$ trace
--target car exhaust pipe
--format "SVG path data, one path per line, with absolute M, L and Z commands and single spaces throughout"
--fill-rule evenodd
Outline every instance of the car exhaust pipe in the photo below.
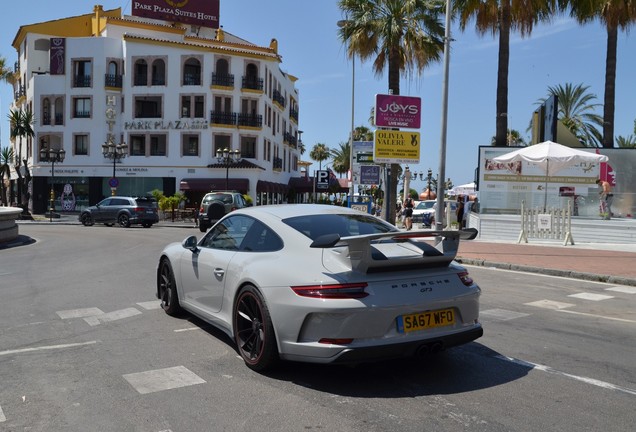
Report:
M 443 346 L 442 342 L 434 342 L 430 347 L 430 352 L 433 353 L 437 353 L 443 350 Z
M 419 358 L 423 358 L 427 357 L 430 352 L 430 350 L 429 345 L 425 344 L 424 344 L 420 346 L 416 349 L 415 356 Z

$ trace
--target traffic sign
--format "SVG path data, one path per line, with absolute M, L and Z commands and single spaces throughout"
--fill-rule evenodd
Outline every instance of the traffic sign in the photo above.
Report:
M 109 179 L 108 183 L 111 188 L 115 188 L 119 186 L 119 180 L 116 178 L 114 177 Z
M 319 170 L 317 171 L 316 172 L 316 190 L 328 190 L 329 186 L 329 171 L 327 170 Z

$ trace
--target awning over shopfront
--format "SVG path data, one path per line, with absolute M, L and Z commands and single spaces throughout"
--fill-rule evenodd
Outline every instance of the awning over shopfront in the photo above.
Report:
M 260 180 L 257 183 L 256 193 L 281 193 L 286 194 L 289 189 L 289 185 L 279 183 Z
M 310 193 L 315 192 L 314 188 L 314 177 L 295 177 L 290 179 L 289 184 L 289 188 L 296 193 Z M 341 193 L 345 193 L 349 191 L 348 183 L 348 179 L 344 178 L 339 178 L 334 180 L 335 191 L 333 187 L 331 190 L 332 192 Z M 322 191 L 315 191 L 320 192 Z
M 186 178 L 181 180 L 179 189 L 182 191 L 192 191 L 205 192 L 214 191 L 235 190 L 246 194 L 249 190 L 249 179 L 241 178 L 232 178 L 228 179 L 226 188 L 226 178 Z

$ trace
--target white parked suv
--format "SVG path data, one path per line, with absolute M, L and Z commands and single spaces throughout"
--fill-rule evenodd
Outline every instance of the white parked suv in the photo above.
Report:
M 419 202 L 413 211 L 413 224 L 421 224 L 422 227 L 432 227 L 435 223 L 435 217 L 437 205 L 437 200 L 425 200 Z M 457 205 L 457 201 L 445 201 L 445 206 L 450 205 L 451 219 L 451 223 L 457 223 L 457 218 L 456 213 Z

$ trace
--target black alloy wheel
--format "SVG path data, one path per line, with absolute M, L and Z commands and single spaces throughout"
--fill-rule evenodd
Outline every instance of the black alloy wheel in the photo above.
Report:
M 168 259 L 164 259 L 161 261 L 157 284 L 158 282 L 158 291 L 162 309 L 169 315 L 174 316 L 180 314 L 182 310 L 179 304 L 178 295 L 173 271 L 170 263 Z
M 130 227 L 130 220 L 129 216 L 125 213 L 123 213 L 118 216 L 118 223 L 121 227 L 125 227 L 126 228 Z
M 248 367 L 256 371 L 263 371 L 273 367 L 279 359 L 273 327 L 268 309 L 259 291 L 254 287 L 248 285 L 242 289 L 235 303 L 233 318 L 234 336 L 241 356 Z
M 81 217 L 81 223 L 85 226 L 92 226 L 94 223 L 92 217 L 89 213 L 83 213 Z

